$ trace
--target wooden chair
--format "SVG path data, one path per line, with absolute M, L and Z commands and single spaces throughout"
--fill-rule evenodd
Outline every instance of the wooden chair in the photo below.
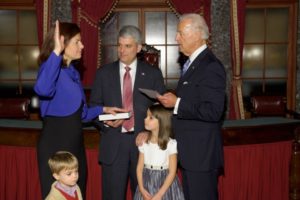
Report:
M 0 98 L 0 118 L 11 118 L 28 119 L 29 117 L 30 112 L 29 111 L 30 100 L 29 98 L 21 97 L 15 97 L 13 98 Z
M 285 116 L 286 114 L 286 104 L 285 100 L 283 96 L 252 96 L 251 99 L 252 109 L 252 113 L 255 117 L 262 116 Z
M 266 116 L 290 117 L 299 119 L 300 115 L 300 114 L 294 111 L 290 110 L 287 109 L 286 102 L 286 98 L 283 96 L 273 96 L 262 95 L 258 96 L 252 96 L 251 99 L 251 106 L 252 104 L 251 113 L 252 117 L 268 117 Z
M 160 50 L 157 49 L 152 46 L 145 44 L 143 44 L 142 49 L 137 55 L 137 58 L 143 61 L 148 63 L 153 66 L 160 67 Z

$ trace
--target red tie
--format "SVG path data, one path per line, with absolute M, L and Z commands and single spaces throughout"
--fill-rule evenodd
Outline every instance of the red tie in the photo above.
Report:
M 131 68 L 127 66 L 125 68 L 126 71 L 124 75 L 123 82 L 123 107 L 131 112 L 131 117 L 128 119 L 124 121 L 123 126 L 127 131 L 130 131 L 134 125 L 134 121 L 133 104 L 133 99 L 132 86 L 132 82 L 130 72 Z

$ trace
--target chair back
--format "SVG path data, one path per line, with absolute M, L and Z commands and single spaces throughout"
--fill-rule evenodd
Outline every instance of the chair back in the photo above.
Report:
M 13 118 L 28 119 L 29 117 L 30 112 L 29 111 L 30 99 L 28 98 L 22 97 L 18 98 L 0 98 L 0 118 Z
M 142 49 L 137 55 L 138 59 L 147 63 L 148 63 L 153 66 L 160 67 L 160 50 L 157 49 L 152 46 L 145 44 L 142 45 Z
M 252 110 L 253 111 L 251 111 L 254 117 L 263 116 L 286 116 L 287 112 L 286 106 L 286 102 L 285 97 L 281 96 L 252 96 L 251 98 Z

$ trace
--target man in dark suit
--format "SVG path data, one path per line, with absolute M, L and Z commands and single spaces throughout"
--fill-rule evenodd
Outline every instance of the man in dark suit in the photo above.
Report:
M 135 139 L 138 133 L 144 130 L 144 120 L 148 107 L 153 104 L 153 100 L 142 94 L 138 89 L 141 88 L 155 90 L 162 94 L 165 92 L 164 80 L 160 69 L 158 68 L 137 60 L 137 54 L 141 49 L 142 38 L 140 30 L 133 26 L 125 26 L 120 31 L 118 37 L 118 54 L 119 60 L 110 64 L 100 67 L 97 71 L 91 93 L 90 100 L 90 105 L 103 105 L 107 106 L 112 105 L 120 107 L 124 107 L 131 112 L 131 118 L 134 119 L 132 123 L 128 119 L 124 120 L 117 120 L 100 123 L 101 133 L 99 158 L 102 168 L 102 190 L 103 200 L 125 200 L 128 178 L 130 178 L 131 190 L 134 195 L 137 185 L 136 172 L 136 168 L 138 156 L 138 151 L 135 143 Z M 128 90 L 132 90 L 132 94 L 126 97 Z M 128 76 L 130 76 L 130 86 L 128 86 Z M 127 103 L 132 104 L 127 108 Z
M 176 40 L 182 53 L 189 57 L 183 68 L 183 73 L 178 83 L 176 90 L 176 95 L 168 93 L 158 97 L 159 101 L 166 107 L 174 107 L 174 112 L 172 124 L 175 135 L 178 145 L 179 161 L 182 167 L 183 183 L 183 187 L 186 200 L 217 200 L 218 196 L 217 183 L 219 170 L 223 167 L 223 150 L 221 134 L 222 118 L 224 112 L 226 76 L 224 68 L 222 64 L 207 47 L 206 42 L 209 36 L 209 32 L 204 18 L 197 14 L 186 14 L 181 17 L 177 27 L 177 31 Z

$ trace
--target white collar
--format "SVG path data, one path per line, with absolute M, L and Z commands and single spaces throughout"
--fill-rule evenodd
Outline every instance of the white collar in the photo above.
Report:
M 135 59 L 130 65 L 126 65 L 126 64 L 120 61 L 120 65 L 121 69 L 125 69 L 126 66 L 130 67 L 132 71 L 135 71 L 137 67 L 137 59 Z
M 201 46 L 197 49 L 189 56 L 190 62 L 191 63 L 194 61 L 197 56 L 207 48 L 207 45 L 205 44 Z

